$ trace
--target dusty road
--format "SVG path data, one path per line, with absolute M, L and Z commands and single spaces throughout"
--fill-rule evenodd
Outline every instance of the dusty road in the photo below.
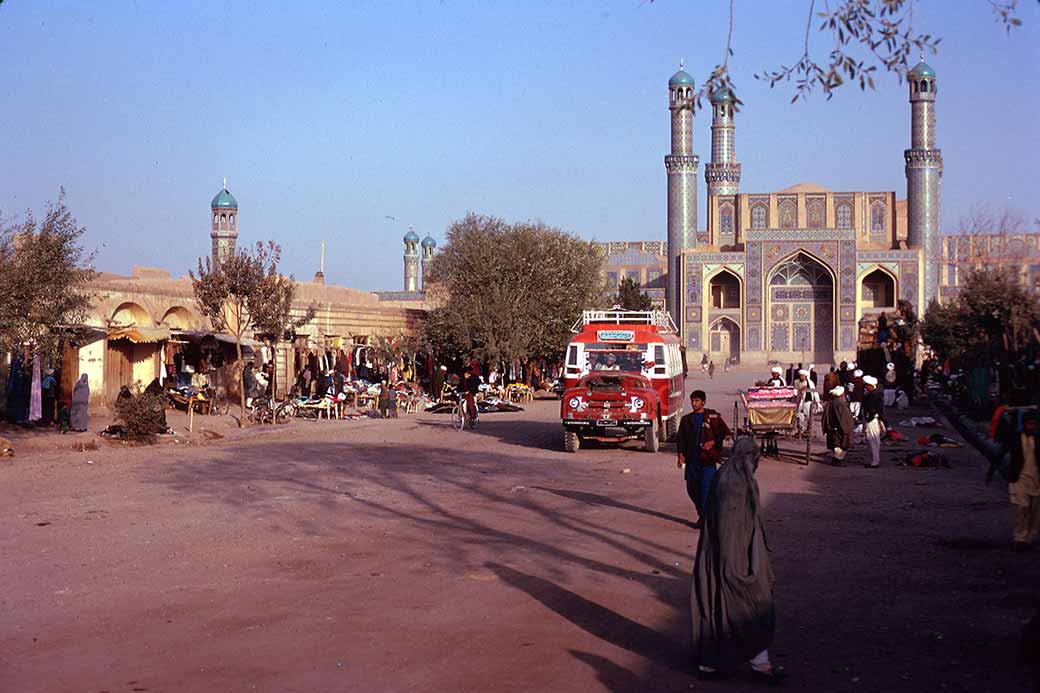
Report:
M 536 691 L 737 691 L 750 686 L 741 680 L 701 684 L 690 673 L 686 637 L 689 579 L 696 534 L 671 445 L 658 454 L 606 448 L 569 455 L 561 450 L 556 402 L 537 402 L 522 413 L 484 416 L 477 432 L 455 432 L 444 416 L 425 415 L 388 421 L 294 423 L 289 432 L 192 448 L 108 449 L 20 456 L 0 464 L 4 503 L 0 509 L 0 691 Z M 777 589 L 778 629 L 773 655 L 790 672 L 789 691 L 1023 691 L 1028 689 L 1017 656 L 1018 632 L 1040 575 L 1036 555 L 1007 552 L 1010 512 L 1003 487 L 981 485 L 982 460 L 967 450 L 956 452 L 953 470 L 906 470 L 886 460 L 882 469 L 807 467 L 768 460 L 760 468 Z M 733 391 L 751 376 L 731 372 L 708 384 L 709 404 L 730 415 Z

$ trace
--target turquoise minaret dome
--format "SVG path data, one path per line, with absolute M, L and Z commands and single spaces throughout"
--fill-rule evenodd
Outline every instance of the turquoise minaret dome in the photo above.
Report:
M 221 191 L 211 200 L 211 259 L 214 267 L 223 260 L 234 255 L 236 251 L 238 205 L 237 201 L 228 189 L 227 181 L 225 177 Z
M 936 74 L 933 68 L 922 59 L 916 66 L 909 71 L 908 76 L 911 78 L 918 78 L 928 77 L 935 78 Z
M 211 205 L 211 209 L 238 209 L 238 202 L 225 186 L 213 199 Z

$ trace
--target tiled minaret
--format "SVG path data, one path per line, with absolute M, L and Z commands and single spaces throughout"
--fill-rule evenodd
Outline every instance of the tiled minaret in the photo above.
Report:
M 693 79 L 680 65 L 680 70 L 670 78 L 668 88 L 669 108 L 671 116 L 671 153 L 665 157 L 667 176 L 667 196 L 668 200 L 667 225 L 668 280 L 665 293 L 666 307 L 677 325 L 683 325 L 683 296 L 681 263 L 682 251 L 694 247 L 696 241 L 697 219 L 697 172 L 699 161 L 693 150 L 694 104 L 695 88 Z
M 409 292 L 415 292 L 419 291 L 419 248 L 420 240 L 418 236 L 411 227 L 403 238 L 404 246 L 404 291 Z
M 421 264 L 422 276 L 421 280 L 422 290 L 426 292 L 429 282 L 430 265 L 434 256 L 436 248 L 436 241 L 431 236 L 427 235 L 422 241 L 421 246 Z
M 705 178 L 709 203 L 709 220 L 710 218 L 710 202 L 713 196 L 719 195 L 728 196 L 739 194 L 741 167 L 735 156 L 735 139 L 734 106 L 732 94 L 728 89 L 721 89 L 712 93 L 711 98 L 713 117 L 711 129 L 712 136 L 711 161 L 705 166 Z M 723 246 L 736 242 L 732 229 L 727 230 L 724 238 L 718 235 L 721 231 L 716 229 L 716 241 Z
M 941 150 L 935 147 L 935 120 L 936 74 L 923 60 L 907 74 L 912 122 L 911 148 L 904 151 L 907 185 L 908 243 L 910 247 L 924 249 L 922 309 L 927 307 L 930 301 L 938 297 L 940 253 L 940 224 L 942 157 Z

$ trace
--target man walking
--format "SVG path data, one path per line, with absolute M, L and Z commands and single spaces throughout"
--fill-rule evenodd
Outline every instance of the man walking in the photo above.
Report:
M 864 395 L 862 406 L 862 416 L 865 423 L 864 428 L 865 436 L 871 457 L 870 462 L 865 465 L 869 468 L 878 468 L 880 464 L 880 452 L 881 440 L 887 428 L 887 424 L 884 414 L 884 404 L 882 391 L 878 389 L 878 380 L 873 376 L 863 375 Z
M 687 492 L 698 512 L 698 518 L 694 526 L 699 529 L 702 525 L 704 509 L 708 493 L 715 475 L 724 440 L 732 434 L 721 416 L 717 411 L 705 408 L 706 394 L 701 390 L 695 390 L 691 395 L 691 412 L 681 419 L 677 436 L 678 468 L 683 469 Z
M 824 377 L 823 382 L 824 402 L 828 401 L 831 397 L 831 391 L 842 385 L 841 377 L 838 372 L 832 366 L 830 370 Z
M 843 461 L 847 452 L 851 448 L 854 423 L 853 417 L 845 398 L 846 389 L 839 386 L 830 391 L 831 398 L 824 406 L 822 418 L 822 425 L 826 438 L 827 447 L 832 451 L 830 465 L 835 466 L 843 466 Z
M 1004 474 L 1008 482 L 1010 502 L 1015 506 L 1015 516 L 1012 549 L 1018 551 L 1028 550 L 1040 532 L 1040 465 L 1036 456 L 1040 450 L 1037 439 L 1037 433 L 1040 426 L 1037 413 L 1030 411 L 1023 415 L 1020 430 L 1012 421 L 998 454 L 992 461 L 986 476 L 987 483 L 991 480 L 994 472 L 1000 465 L 1005 455 L 1009 455 L 1007 470 Z

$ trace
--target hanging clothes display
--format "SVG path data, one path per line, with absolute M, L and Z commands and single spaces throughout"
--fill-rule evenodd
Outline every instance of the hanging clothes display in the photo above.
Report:
M 39 421 L 42 417 L 42 397 L 41 380 L 42 382 L 40 359 L 38 353 L 33 353 L 32 376 L 28 420 L 32 422 Z
M 29 404 L 28 392 L 29 380 L 23 370 L 23 358 L 19 350 L 12 353 L 6 392 L 6 417 L 9 422 L 20 422 L 27 419 Z

